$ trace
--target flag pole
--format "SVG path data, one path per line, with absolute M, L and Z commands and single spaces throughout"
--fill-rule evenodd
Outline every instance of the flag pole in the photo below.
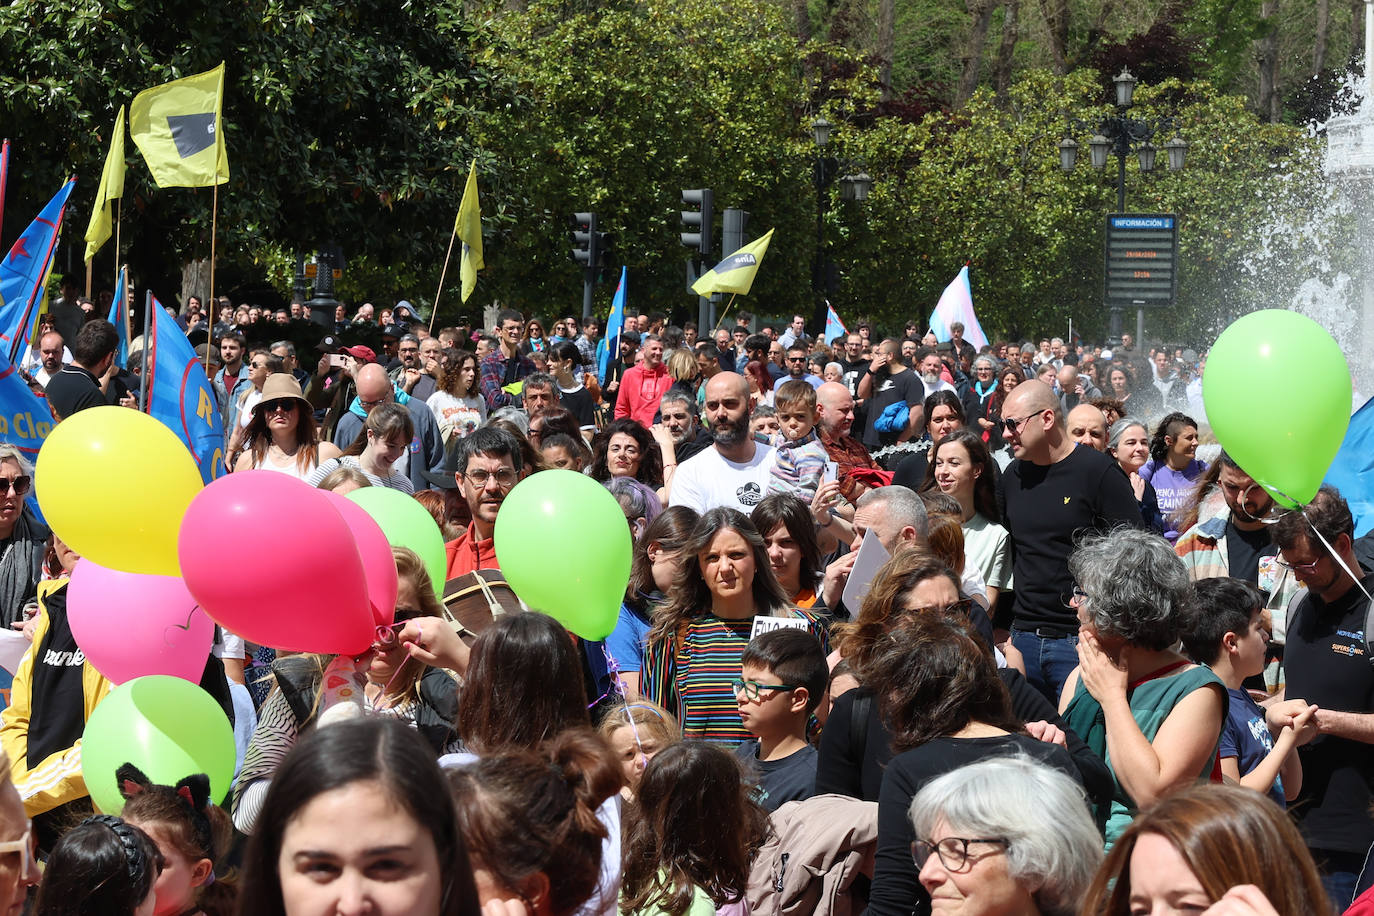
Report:
M 438 290 L 436 290 L 429 327 L 429 332 L 433 334 L 433 328 L 437 315 L 440 297 L 451 255 L 457 235 L 457 222 L 455 221 L 444 263 L 441 272 Z
M 152 367 L 151 357 L 155 359 L 154 348 L 150 337 L 153 302 L 153 294 L 149 289 L 145 294 L 145 312 L 143 318 L 143 359 L 142 370 L 140 374 L 140 409 L 146 413 L 150 413 L 147 395 L 148 391 L 148 383 Z
M 208 368 L 214 324 L 214 307 L 215 303 L 214 282 L 216 251 L 217 217 L 218 181 L 212 187 L 212 225 L 210 271 L 209 309 L 207 345 L 204 366 L 204 370 L 208 377 Z
M 86 273 L 85 274 L 85 297 L 91 298 L 93 266 L 93 258 L 88 258 L 85 262 Z
M 737 295 L 738 294 L 732 293 L 731 299 L 728 301 L 726 306 L 719 317 L 717 322 L 713 330 L 713 335 L 715 330 L 719 330 L 725 318 Z

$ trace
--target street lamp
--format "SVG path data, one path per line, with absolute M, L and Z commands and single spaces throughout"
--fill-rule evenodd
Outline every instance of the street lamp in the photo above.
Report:
M 817 152 L 813 169 L 813 176 L 816 195 L 816 251 L 814 260 L 812 289 L 818 296 L 812 323 L 818 327 L 824 327 L 828 302 L 835 292 L 835 269 L 828 256 L 824 232 L 824 217 L 826 209 L 826 190 L 838 179 L 842 200 L 865 201 L 875 182 L 866 171 L 848 172 L 857 164 L 825 155 L 825 151 L 830 142 L 833 124 L 821 115 L 810 123 Z
M 1117 213 L 1125 213 L 1126 160 L 1134 152 L 1143 173 L 1154 171 L 1158 152 L 1163 148 L 1170 172 L 1183 169 L 1188 144 L 1177 136 L 1160 146 L 1153 144 L 1155 136 L 1174 129 L 1173 119 L 1166 116 L 1153 119 L 1136 119 L 1128 116 L 1138 81 L 1124 66 L 1122 71 L 1113 79 L 1116 113 L 1093 124 L 1071 117 L 1069 131 L 1096 130 L 1088 142 L 1090 165 L 1097 170 L 1103 170 L 1113 154 L 1117 160 Z M 1072 172 L 1076 162 L 1079 145 L 1068 132 L 1059 144 L 1060 164 L 1063 171 Z M 1113 304 L 1110 308 L 1110 335 L 1119 340 L 1121 331 L 1121 308 Z

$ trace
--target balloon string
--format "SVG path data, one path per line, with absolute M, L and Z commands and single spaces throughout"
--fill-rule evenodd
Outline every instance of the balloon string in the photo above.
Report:
M 1360 576 L 1356 575 L 1330 543 L 1310 520 L 1304 508 L 1302 511 L 1304 519 L 1331 556 L 1345 573 L 1351 577 L 1355 584 L 1370 602 L 1374 602 L 1374 595 L 1364 586 Z
M 628 685 L 621 677 L 618 663 L 608 650 L 603 641 L 599 645 L 606 662 L 606 667 L 609 680 L 609 685 L 606 691 L 586 706 L 590 710 L 602 701 L 616 695 L 620 696 L 622 700 L 628 698 Z

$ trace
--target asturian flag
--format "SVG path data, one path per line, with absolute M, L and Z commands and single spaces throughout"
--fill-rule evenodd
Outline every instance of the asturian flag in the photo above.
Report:
M 958 322 L 964 325 L 963 339 L 979 349 L 988 344 L 988 340 L 982 329 L 974 312 L 967 263 L 944 291 L 929 321 L 929 327 L 939 341 L 944 342 L 953 339 L 949 329 L 953 323 Z
M 598 363 L 598 379 L 604 384 L 608 364 L 619 352 L 620 337 L 624 322 L 624 311 L 626 302 L 627 268 L 622 265 L 622 273 L 614 297 L 600 351 Z
M 1351 418 L 1341 446 L 1323 482 L 1337 488 L 1348 504 L 1355 524 L 1354 536 L 1358 538 L 1369 532 L 1374 526 L 1374 398 L 1370 398 Z
M 117 282 L 113 300 L 108 319 L 114 326 L 117 333 L 118 342 L 116 353 L 116 364 L 123 368 L 128 366 L 128 359 L 129 334 L 127 304 L 127 268 L 121 268 Z
M 224 473 L 224 431 L 212 387 L 195 352 L 184 333 L 155 298 L 149 297 L 151 316 L 148 339 L 145 343 L 143 370 L 147 375 L 147 398 L 143 410 L 168 427 L 185 443 L 197 463 L 203 479 L 206 484 Z
M 0 340 L 5 341 L 4 352 L 10 362 L 17 362 L 20 354 L 33 344 L 32 337 L 41 313 L 46 307 L 45 287 L 51 267 L 66 203 L 77 179 L 68 180 L 14 244 L 9 253 L 0 264 Z

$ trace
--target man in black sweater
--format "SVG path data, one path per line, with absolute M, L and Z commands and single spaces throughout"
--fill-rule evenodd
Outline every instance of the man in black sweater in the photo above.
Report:
M 101 381 L 112 371 L 118 339 L 114 326 L 104 319 L 95 319 L 82 326 L 72 345 L 73 363 L 63 368 L 50 379 L 45 391 L 48 401 L 61 420 L 81 410 L 101 405 L 117 403 L 127 406 L 135 406 L 133 398 L 122 383 L 116 385 L 113 379 Z
M 1027 678 L 1056 705 L 1065 680 L 1077 665 L 1078 619 L 1069 605 L 1074 585 L 1067 563 L 1077 536 L 1085 530 L 1105 530 L 1121 525 L 1139 526 L 1142 520 L 1128 479 L 1115 461 L 1102 453 L 1076 444 L 1067 434 L 1061 403 L 1048 386 L 1034 379 L 1017 386 L 1003 403 L 1004 435 L 1016 458 L 1001 477 L 997 493 L 1002 518 L 1013 540 L 1015 590 L 1011 640 L 1024 658 Z

